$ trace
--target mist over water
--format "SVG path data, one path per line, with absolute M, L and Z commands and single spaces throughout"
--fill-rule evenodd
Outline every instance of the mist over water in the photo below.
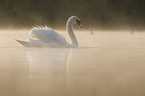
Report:
M 145 1 L 143 0 L 22 0 L 1 0 L 0 3 L 0 69 L 0 96 L 145 96 L 145 75 L 144 77 L 145 69 L 145 33 L 144 29 L 145 23 Z M 45 26 L 46 25 L 65 37 L 66 41 L 70 43 L 70 39 L 65 29 L 66 23 L 68 18 L 73 15 L 78 16 L 81 20 L 82 26 L 83 24 L 83 29 L 79 29 L 76 25 L 73 28 L 79 44 L 79 48 L 27 48 L 18 43 L 15 39 L 25 40 L 30 37 L 29 34 L 30 29 L 34 26 L 39 25 Z
M 48 96 L 97 96 L 95 95 L 104 96 L 115 96 L 121 94 L 120 96 L 138 96 L 136 95 L 144 96 L 145 82 L 144 74 L 145 70 L 145 45 L 143 44 L 145 41 L 144 32 L 138 32 L 132 33 L 129 31 L 124 32 L 124 31 L 115 32 L 109 31 L 93 31 L 93 34 L 87 30 L 87 32 L 75 31 L 79 44 L 79 48 L 26 48 L 21 45 L 13 39 L 18 39 L 25 40 L 28 36 L 29 30 L 0 30 L 0 86 L 0 95 L 9 96 L 41 96 L 39 95 Z M 62 30 L 56 30 L 61 34 L 69 41 L 69 38 L 66 33 Z

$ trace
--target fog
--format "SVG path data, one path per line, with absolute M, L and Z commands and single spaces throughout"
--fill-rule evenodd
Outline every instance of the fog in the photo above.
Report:
M 19 30 L 0 30 L 0 86 L 0 96 L 54 96 L 119 96 L 137 96 L 145 96 L 144 88 L 145 90 L 145 79 L 144 75 L 145 71 L 145 43 L 144 32 L 136 32 L 133 34 L 127 31 L 95 31 L 94 34 L 87 32 L 76 31 L 76 35 L 79 43 L 79 48 L 25 48 L 13 39 L 18 39 L 25 40 L 28 36 L 30 30 Z M 69 41 L 66 32 L 60 30 L 56 30 L 61 34 Z
M 73 15 L 79 16 L 81 20 L 84 27 L 84 28 L 91 29 L 91 28 L 96 29 L 136 29 L 140 30 L 144 29 L 145 23 L 145 11 L 144 13 L 145 7 L 145 1 L 143 0 L 72 0 L 22 0 L 1 0 L 0 3 L 0 28 L 29 28 L 35 25 L 46 25 L 53 28 L 60 28 L 64 29 L 65 28 L 65 24 L 68 18 Z
M 145 27 L 145 1 L 143 0 L 0 0 L 0 70 L 0 96 L 145 96 L 145 75 L 144 77 L 145 69 Z M 25 47 L 18 42 L 16 42 L 16 39 L 22 40 L 26 40 L 27 38 L 40 40 L 38 38 L 32 38 L 29 33 L 31 27 L 38 25 L 47 25 L 63 36 L 68 43 L 71 43 L 69 35 L 64 31 L 67 19 L 74 14 L 79 17 L 83 26 L 83 30 L 74 26 L 74 30 L 78 43 L 78 48 L 50 48 L 51 46 L 46 48 L 30 47 Z M 49 43 L 49 41 L 45 41 L 40 39 L 43 42 Z

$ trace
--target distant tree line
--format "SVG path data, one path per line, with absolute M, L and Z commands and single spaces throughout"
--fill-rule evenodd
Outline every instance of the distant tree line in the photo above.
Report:
M 0 27 L 4 27 L 7 28 L 8 26 L 19 27 L 30 27 L 36 25 L 47 25 L 54 28 L 55 27 L 64 27 L 67 19 L 72 15 L 76 15 L 76 16 L 80 17 L 85 28 L 107 28 L 105 29 L 114 28 L 127 28 L 127 27 L 131 28 L 140 29 L 144 29 L 145 23 L 145 0 L 0 0 Z

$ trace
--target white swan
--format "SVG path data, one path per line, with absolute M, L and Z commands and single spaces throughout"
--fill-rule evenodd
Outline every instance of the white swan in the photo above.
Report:
M 46 27 L 38 27 L 32 28 L 31 32 L 30 30 L 30 35 L 33 37 L 37 38 L 40 40 L 29 39 L 25 41 L 19 40 L 15 40 L 24 46 L 27 47 L 78 47 L 78 42 L 76 37 L 72 29 L 72 25 L 75 24 L 76 24 L 82 28 L 82 26 L 80 22 L 80 19 L 76 16 L 71 16 L 68 20 L 66 25 L 66 29 L 68 32 L 68 34 L 70 38 L 72 43 L 71 44 L 67 43 L 67 42 L 64 37 L 56 32 L 50 28 Z

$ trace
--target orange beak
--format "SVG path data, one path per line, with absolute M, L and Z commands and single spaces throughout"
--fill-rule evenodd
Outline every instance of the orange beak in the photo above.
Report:
M 79 25 L 82 30 L 82 25 L 81 24 Z

